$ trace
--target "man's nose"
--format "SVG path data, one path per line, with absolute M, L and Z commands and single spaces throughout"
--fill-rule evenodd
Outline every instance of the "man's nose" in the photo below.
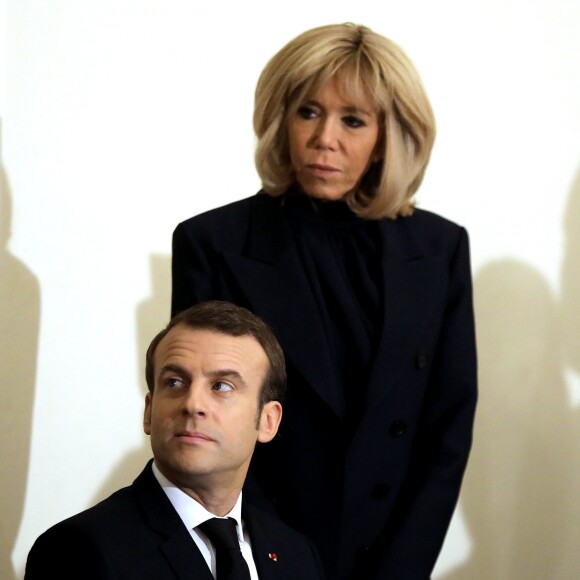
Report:
M 182 403 L 182 412 L 186 415 L 205 415 L 207 410 L 207 393 L 201 384 L 199 385 L 192 383 L 187 391 L 184 395 Z

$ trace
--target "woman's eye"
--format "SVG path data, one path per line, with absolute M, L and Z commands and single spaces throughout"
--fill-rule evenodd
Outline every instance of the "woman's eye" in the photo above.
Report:
M 212 389 L 219 392 L 229 392 L 234 390 L 232 386 L 228 383 L 220 381 L 218 381 L 212 385 Z
M 352 115 L 348 115 L 348 116 L 343 117 L 343 121 L 348 127 L 353 128 L 357 128 L 365 126 L 365 122 L 363 120 L 356 116 Z
M 311 119 L 316 117 L 317 113 L 315 109 L 309 106 L 303 106 L 298 109 L 297 113 L 301 118 L 306 119 Z

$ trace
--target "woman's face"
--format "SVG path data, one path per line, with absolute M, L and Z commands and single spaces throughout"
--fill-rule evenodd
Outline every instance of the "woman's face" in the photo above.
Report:
M 289 147 L 291 162 L 298 183 L 306 194 L 312 197 L 330 200 L 338 200 L 356 189 L 371 163 L 378 161 L 380 157 L 377 144 L 379 131 L 379 116 L 370 99 L 362 92 L 356 102 L 349 97 L 339 77 L 334 76 L 323 88 L 315 98 L 299 104 L 297 111 L 288 120 Z

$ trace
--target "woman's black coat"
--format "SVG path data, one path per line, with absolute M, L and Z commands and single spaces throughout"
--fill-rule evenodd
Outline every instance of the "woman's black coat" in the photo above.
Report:
M 251 309 L 273 328 L 286 354 L 289 386 L 280 433 L 273 443 L 257 448 L 246 493 L 270 503 L 289 524 L 309 535 L 316 542 L 331 579 L 380 580 L 426 579 L 431 574 L 455 506 L 470 447 L 476 398 L 476 359 L 468 242 L 466 230 L 430 212 L 418 210 L 411 217 L 379 221 L 382 258 L 384 312 L 377 354 L 360 393 L 365 397 L 363 417 L 352 435 L 344 436 L 345 403 L 332 379 L 334 373 L 316 305 L 298 257 L 293 234 L 280 208 L 281 200 L 262 193 L 182 222 L 175 230 L 173 241 L 173 314 L 206 299 L 227 300 Z

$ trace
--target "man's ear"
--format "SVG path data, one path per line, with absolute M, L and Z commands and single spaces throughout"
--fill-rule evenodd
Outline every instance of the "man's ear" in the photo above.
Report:
M 280 402 L 276 401 L 269 401 L 263 406 L 258 429 L 258 441 L 264 443 L 271 441 L 276 435 L 282 416 L 282 406 Z
M 150 435 L 151 429 L 151 413 L 152 395 L 149 391 L 145 398 L 145 403 L 143 423 L 143 427 L 145 434 Z

